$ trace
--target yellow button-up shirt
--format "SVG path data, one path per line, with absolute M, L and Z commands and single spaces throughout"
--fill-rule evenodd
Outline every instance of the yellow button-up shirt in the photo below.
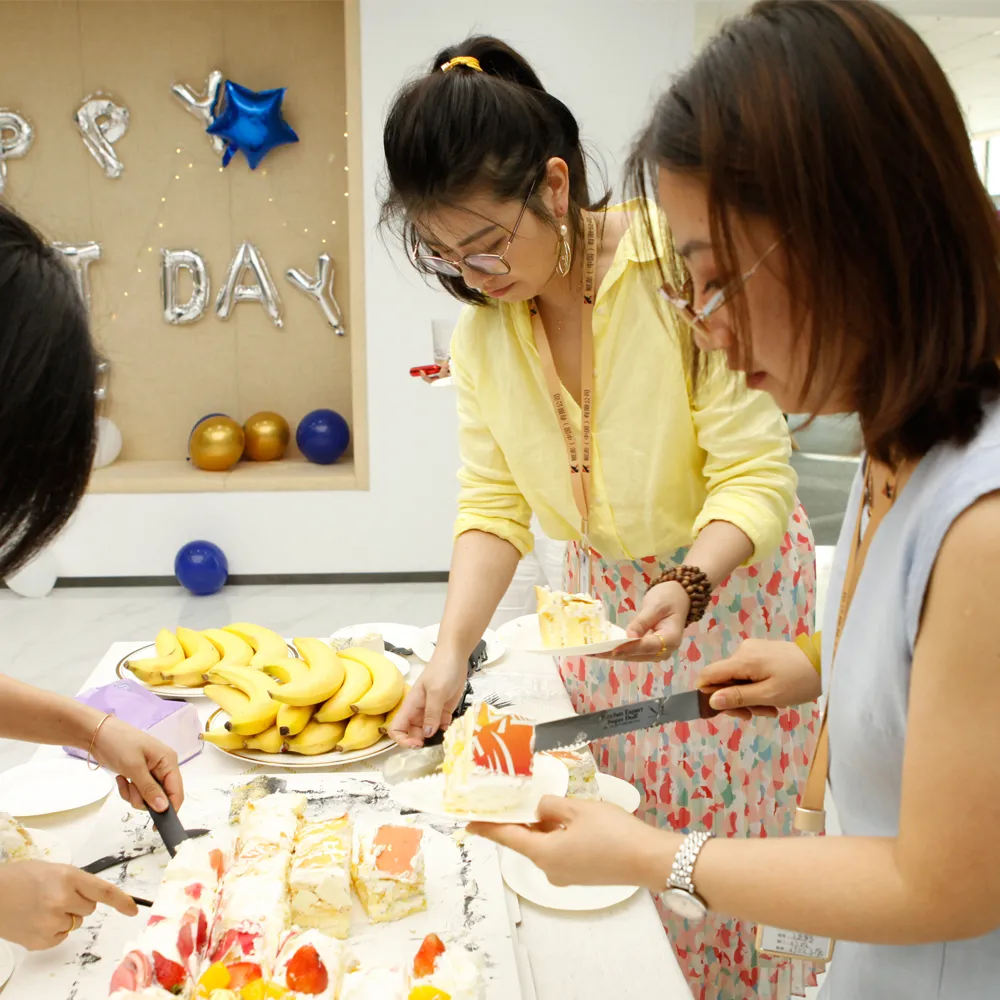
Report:
M 635 202 L 609 209 L 632 213 L 633 219 L 600 286 L 593 311 L 595 370 L 589 537 L 592 546 L 606 558 L 629 559 L 669 554 L 686 545 L 712 520 L 730 521 L 753 541 L 756 560 L 770 553 L 780 542 L 795 503 L 796 475 L 789 463 L 791 444 L 784 418 L 768 395 L 748 390 L 742 377 L 729 372 L 720 356 L 710 358 L 694 389 L 691 378 L 691 335 L 655 292 L 659 272 Z M 458 402 L 462 470 L 456 536 L 475 529 L 503 537 L 525 555 L 534 544 L 529 522 L 533 510 L 547 536 L 561 540 L 580 539 L 581 518 L 573 497 L 566 449 L 540 364 L 527 302 L 465 308 L 453 336 L 451 361 Z M 579 441 L 581 410 L 566 393 L 572 422 Z

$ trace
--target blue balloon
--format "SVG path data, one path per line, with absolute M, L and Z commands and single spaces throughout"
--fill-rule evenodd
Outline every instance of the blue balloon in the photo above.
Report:
M 279 88 L 257 92 L 227 80 L 225 85 L 221 109 L 206 131 L 225 140 L 228 145 L 221 164 L 226 167 L 237 151 L 242 151 L 254 170 L 269 151 L 280 145 L 298 142 L 299 138 L 282 115 L 282 103 L 286 88 Z
M 306 415 L 299 424 L 296 433 L 296 442 L 300 451 L 310 462 L 323 465 L 333 464 L 344 454 L 350 442 L 350 431 L 346 420 L 338 413 L 329 409 L 317 409 Z
M 179 583 L 195 596 L 205 596 L 217 593 L 222 589 L 228 579 L 228 561 L 222 549 L 213 543 L 203 540 L 196 540 L 183 545 L 175 557 L 175 575 Z

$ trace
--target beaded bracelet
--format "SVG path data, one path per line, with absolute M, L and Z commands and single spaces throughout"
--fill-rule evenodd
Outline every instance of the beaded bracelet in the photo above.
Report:
M 100 763 L 93 757 L 93 753 L 97 739 L 102 727 L 112 716 L 111 714 L 106 714 L 99 723 L 95 730 L 91 739 L 87 754 L 87 765 L 89 769 L 96 770 L 100 768 Z
M 676 582 L 683 588 L 689 597 L 690 605 L 686 626 L 692 625 L 703 618 L 708 608 L 712 593 L 712 586 L 706 574 L 696 567 L 683 565 L 670 568 L 659 577 L 652 581 L 649 589 L 663 583 Z

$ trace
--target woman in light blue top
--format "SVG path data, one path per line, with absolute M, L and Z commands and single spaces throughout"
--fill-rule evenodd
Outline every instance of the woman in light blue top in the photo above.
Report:
M 1000 720 L 1000 629 L 996 609 L 1000 591 L 1000 235 L 995 211 L 979 180 L 959 106 L 942 71 L 916 33 L 888 9 L 870 0 L 765 1 L 728 25 L 661 99 L 633 160 L 640 182 L 655 174 L 660 200 L 690 279 L 686 288 L 663 291 L 695 327 L 701 348 L 726 350 L 730 365 L 748 372 L 748 383 L 771 393 L 786 412 L 858 412 L 867 450 L 840 538 L 822 652 L 822 677 L 829 701 L 829 778 L 845 836 L 744 841 L 656 831 L 608 805 L 547 799 L 539 827 L 481 826 L 474 829 L 532 857 L 555 882 L 643 884 L 693 921 L 711 909 L 756 923 L 838 939 L 823 1000 L 973 1000 L 1000 995 Z M 712 704 L 748 717 L 808 701 L 821 692 L 811 644 L 750 641 L 731 659 L 706 667 L 700 683 L 715 688 Z M 762 955 L 754 970 L 762 980 L 771 967 Z

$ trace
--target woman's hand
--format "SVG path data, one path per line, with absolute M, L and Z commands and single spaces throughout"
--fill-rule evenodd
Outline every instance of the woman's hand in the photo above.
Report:
M 493 841 L 524 855 L 542 870 L 554 885 L 640 885 L 655 891 L 664 888 L 681 836 L 660 831 L 644 823 L 613 804 L 546 796 L 539 805 L 540 822 L 530 827 L 512 824 L 475 823 L 468 825 L 469 832 Z
M 69 933 L 82 925 L 83 919 L 94 911 L 97 903 L 104 903 L 128 916 L 135 916 L 138 911 L 132 898 L 110 883 L 71 866 L 40 861 L 21 861 L 0 864 L 0 937 L 34 951 L 49 948 L 61 943 Z
M 642 662 L 649 662 L 669 659 L 680 646 L 690 608 L 690 599 L 684 588 L 678 583 L 671 581 L 654 586 L 646 593 L 639 612 L 626 629 L 630 640 L 610 652 L 599 657 L 619 661 L 626 660 Z
M 402 746 L 414 748 L 422 745 L 425 738 L 432 736 L 439 729 L 446 729 L 452 719 L 452 714 L 464 692 L 468 674 L 468 661 L 436 654 L 413 685 L 388 731 L 388 735 Z
M 755 715 L 776 716 L 779 709 L 812 701 L 820 695 L 822 687 L 820 676 L 803 651 L 792 641 L 748 639 L 744 642 L 733 656 L 704 668 L 698 677 L 698 687 L 714 692 L 709 700 L 712 707 L 738 718 L 748 719 Z M 732 686 L 735 682 L 743 682 L 738 686 Z
M 167 808 L 167 797 L 175 809 L 179 809 L 184 799 L 182 781 L 176 754 L 170 747 L 144 732 L 112 716 L 103 723 L 94 744 L 93 758 L 116 773 L 119 792 L 123 799 L 137 809 L 143 809 L 146 802 L 159 813 Z

